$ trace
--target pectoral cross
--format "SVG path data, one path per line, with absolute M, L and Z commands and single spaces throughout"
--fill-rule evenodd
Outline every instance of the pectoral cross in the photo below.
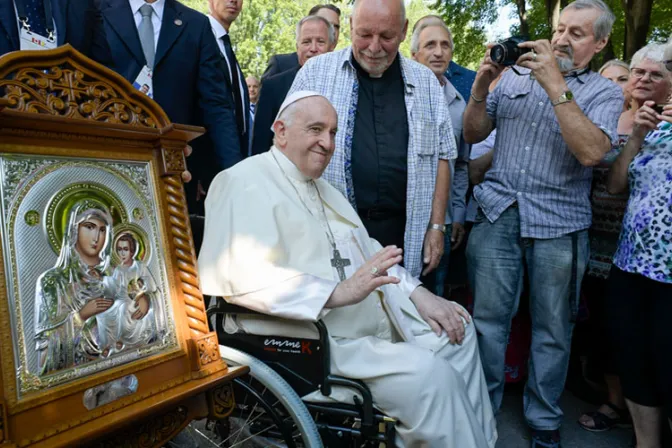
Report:
M 334 245 L 333 254 L 333 258 L 331 259 L 331 263 L 332 267 L 336 268 L 339 276 L 340 281 L 344 281 L 346 279 L 345 272 L 345 267 L 351 264 L 350 259 L 342 258 L 338 249 L 336 249 Z

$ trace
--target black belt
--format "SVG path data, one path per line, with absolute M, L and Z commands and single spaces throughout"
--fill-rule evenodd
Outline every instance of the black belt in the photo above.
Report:
M 358 214 L 360 218 L 374 221 L 380 221 L 395 218 L 401 218 L 406 216 L 406 210 L 400 210 L 381 208 L 374 207 L 369 209 L 359 208 L 358 210 Z

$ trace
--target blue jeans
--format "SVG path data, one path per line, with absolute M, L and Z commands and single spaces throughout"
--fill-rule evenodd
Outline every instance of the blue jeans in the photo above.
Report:
M 524 392 L 524 412 L 529 427 L 539 430 L 554 430 L 560 427 L 563 414 L 558 404 L 564 387 L 569 361 L 574 316 L 578 308 L 578 293 L 589 255 L 589 243 L 587 230 L 553 239 L 541 239 L 521 238 L 519 211 L 517 207 L 510 207 L 494 223 L 490 223 L 480 210 L 468 241 L 467 252 L 469 280 L 474 294 L 474 321 L 478 336 L 480 354 L 493 408 L 497 412 L 501 405 L 505 380 L 505 357 L 512 319 L 516 314 L 523 285 L 524 264 L 528 269 L 530 306 L 532 330 L 528 380 Z

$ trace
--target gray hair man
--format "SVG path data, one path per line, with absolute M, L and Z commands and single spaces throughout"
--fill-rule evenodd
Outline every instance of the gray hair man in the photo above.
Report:
M 252 146 L 252 154 L 258 154 L 268 151 L 273 143 L 273 133 L 271 127 L 284 100 L 300 68 L 311 58 L 330 51 L 334 47 L 335 37 L 335 31 L 333 25 L 323 17 L 314 15 L 309 15 L 300 20 L 296 28 L 296 46 L 299 65 L 289 70 L 266 79 L 263 84 L 255 118 L 254 131 Z
M 350 20 L 352 46 L 311 60 L 299 72 L 290 91 L 314 90 L 328 97 L 338 112 L 340 133 L 337 137 L 335 155 L 324 175 L 325 179 L 345 195 L 358 212 L 368 232 L 382 244 L 404 247 L 404 265 L 414 275 L 427 274 L 436 269 L 444 250 L 445 214 L 450 185 L 450 159 L 457 157 L 449 113 L 439 84 L 430 70 L 401 56 L 398 50 L 406 35 L 407 25 L 403 0 L 356 0 Z
M 363 381 L 370 389 L 377 407 L 397 421 L 398 446 L 457 447 L 495 448 L 496 428 L 478 355 L 474 329 L 467 312 L 458 305 L 433 295 L 401 266 L 402 250 L 394 246 L 383 247 L 369 236 L 358 215 L 346 198 L 322 177 L 335 152 L 339 119 L 329 100 L 315 92 L 297 91 L 286 98 L 274 123 L 275 146 L 218 175 L 206 199 L 205 241 L 198 260 L 203 293 L 225 297 L 228 301 L 284 320 L 245 318 L 227 321 L 228 328 L 258 334 L 294 335 L 305 330 L 305 321 L 322 320 L 331 336 L 330 361 L 333 374 Z M 335 389 L 329 398 L 350 403 L 353 396 L 346 391 Z M 317 391 L 304 398 L 309 401 L 326 399 Z
M 517 67 L 505 73 L 493 92 L 488 92 L 489 83 L 505 68 L 492 62 L 489 48 L 479 69 L 464 117 L 464 135 L 469 143 L 485 140 L 493 129 L 497 129 L 492 166 L 474 192 L 481 209 L 469 239 L 467 250 L 470 282 L 474 290 L 474 316 L 479 336 L 479 345 L 494 409 L 500 408 L 504 384 L 504 357 L 512 317 L 515 313 L 523 286 L 523 266 L 527 265 L 529 276 L 530 308 L 533 328 L 530 355 L 530 371 L 524 395 L 526 421 L 532 430 L 532 447 L 560 447 L 559 429 L 563 415 L 559 405 L 568 366 L 572 331 L 578 305 L 578 292 L 588 259 L 589 246 L 587 230 L 591 225 L 590 191 L 593 166 L 601 161 L 617 137 L 617 125 L 624 99 L 618 86 L 589 69 L 590 60 L 607 44 L 614 16 L 602 0 L 577 0 L 564 8 L 551 41 L 541 40 L 522 43 L 518 46 L 530 50 L 516 61 Z
M 412 34 L 411 41 L 411 53 L 413 59 L 428 67 L 435 75 L 441 84 L 450 115 L 455 140 L 458 150 L 458 155 L 452 170 L 453 175 L 449 202 L 447 206 L 445 224 L 450 231 L 445 238 L 444 253 L 436 272 L 433 291 L 440 296 L 444 296 L 444 286 L 447 276 L 451 250 L 455 249 L 460 246 L 465 235 L 464 223 L 466 215 L 466 196 L 469 185 L 468 173 L 469 153 L 469 146 L 464 139 L 462 133 L 462 118 L 466 105 L 466 100 L 445 76 L 452 58 L 453 46 L 452 36 L 449 29 L 441 19 L 435 16 L 428 16 L 420 19 Z

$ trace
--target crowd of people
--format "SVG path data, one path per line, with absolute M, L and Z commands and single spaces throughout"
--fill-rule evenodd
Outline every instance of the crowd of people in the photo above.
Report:
M 204 292 L 279 318 L 297 321 L 294 335 L 301 333 L 300 321 L 323 319 L 331 335 L 332 372 L 366 382 L 379 409 L 398 419 L 399 446 L 494 447 L 497 439 L 496 418 L 502 403 L 511 326 L 523 296 L 528 298 L 531 328 L 523 406 L 532 448 L 560 448 L 561 400 L 570 361 L 572 336 L 582 299 L 591 312 L 591 360 L 600 367 L 608 393 L 603 406 L 582 416 L 578 424 L 592 432 L 633 424 L 637 448 L 661 448 L 663 433 L 672 423 L 672 334 L 667 329 L 672 313 L 672 44 L 646 44 L 628 62 L 613 60 L 594 73 L 589 65 L 607 45 L 615 17 L 603 0 L 574 0 L 563 9 L 551 39 L 519 43 L 522 55 L 507 63 L 493 62 L 489 43 L 476 73 L 452 61 L 457 42 L 440 16 L 422 17 L 410 30 L 403 0 L 356 0 L 349 20 L 352 44 L 336 52 L 342 15 L 336 5 L 316 5 L 296 25 L 296 53 L 273 55 L 261 80 L 245 75 L 237 61 L 229 30 L 243 8 L 243 0 L 208 0 L 208 17 L 172 0 L 58 0 L 52 18 L 41 0 L 16 0 L 0 4 L 0 53 L 68 44 L 117 72 L 157 102 L 174 122 L 206 127 L 206 135 L 193 142 L 185 185 Z M 451 301 L 450 272 L 464 272 L 473 300 L 461 304 Z M 232 319 L 227 330 L 263 333 L 270 324 Z M 412 58 L 399 54 L 400 42 L 409 37 Z

